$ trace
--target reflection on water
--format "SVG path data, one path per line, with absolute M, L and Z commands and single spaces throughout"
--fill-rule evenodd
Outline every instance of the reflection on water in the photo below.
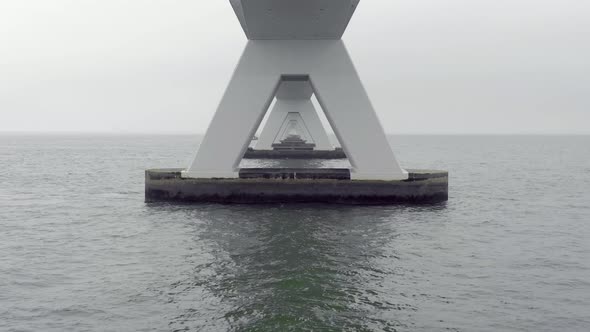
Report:
M 186 218 L 195 220 L 194 247 L 199 248 L 186 257 L 187 264 L 195 264 L 192 268 L 193 273 L 171 284 L 168 301 L 178 302 L 184 305 L 182 313 L 172 319 L 170 324 L 175 330 L 187 327 L 202 328 L 224 328 L 272 331 L 277 330 L 395 330 L 400 327 L 407 327 L 407 319 L 416 309 L 412 295 L 395 292 L 396 284 L 407 281 L 408 264 L 403 262 L 397 249 L 399 236 L 409 236 L 399 229 L 401 216 L 418 211 L 423 214 L 444 212 L 445 205 L 418 208 L 406 207 L 384 208 L 307 205 L 269 206 L 216 206 L 212 205 L 192 206 L 183 205 L 180 213 Z M 214 303 L 218 308 L 208 308 L 213 316 L 207 317 L 202 307 L 204 303 Z M 150 209 L 161 210 L 170 207 L 165 204 L 150 205 Z M 198 262 L 204 256 L 211 258 L 207 262 Z

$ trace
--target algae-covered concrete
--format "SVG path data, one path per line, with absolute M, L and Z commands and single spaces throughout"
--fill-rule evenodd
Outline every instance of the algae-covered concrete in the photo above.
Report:
M 417 204 L 428 204 L 448 201 L 448 175 L 447 171 L 410 170 L 410 176 L 408 180 L 393 181 L 363 180 L 315 179 L 285 179 L 275 178 L 271 179 L 257 178 L 223 179 L 194 179 L 181 177 L 181 169 L 155 169 L 145 171 L 145 196 L 146 202 L 160 201 L 175 201 L 213 203 L 269 203 L 316 202 L 326 203 L 379 205 L 404 203 Z

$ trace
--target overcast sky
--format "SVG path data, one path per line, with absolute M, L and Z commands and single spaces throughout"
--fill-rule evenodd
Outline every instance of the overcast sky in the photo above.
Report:
M 362 0 L 344 36 L 346 44 L 387 133 L 501 133 L 590 134 L 590 0 Z M 163 133 L 201 133 L 205 131 L 246 42 L 246 38 L 227 0 L 0 0 L 0 131 L 49 131 Z

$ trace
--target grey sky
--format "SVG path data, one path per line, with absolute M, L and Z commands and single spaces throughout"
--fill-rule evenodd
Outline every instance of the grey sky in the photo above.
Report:
M 343 37 L 387 133 L 590 133 L 590 1 L 582 0 L 363 0 Z M 19 0 L 0 2 L 0 131 L 62 131 L 172 133 L 204 133 L 247 40 L 227 0 Z

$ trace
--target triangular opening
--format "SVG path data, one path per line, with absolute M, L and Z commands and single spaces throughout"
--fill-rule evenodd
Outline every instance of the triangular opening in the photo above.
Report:
M 340 160 L 349 167 L 349 163 L 320 104 L 315 96 L 315 92 L 308 75 L 283 75 L 277 87 L 275 95 L 266 112 L 245 154 L 243 159 L 264 159 L 269 160 L 273 159 L 324 160 Z

